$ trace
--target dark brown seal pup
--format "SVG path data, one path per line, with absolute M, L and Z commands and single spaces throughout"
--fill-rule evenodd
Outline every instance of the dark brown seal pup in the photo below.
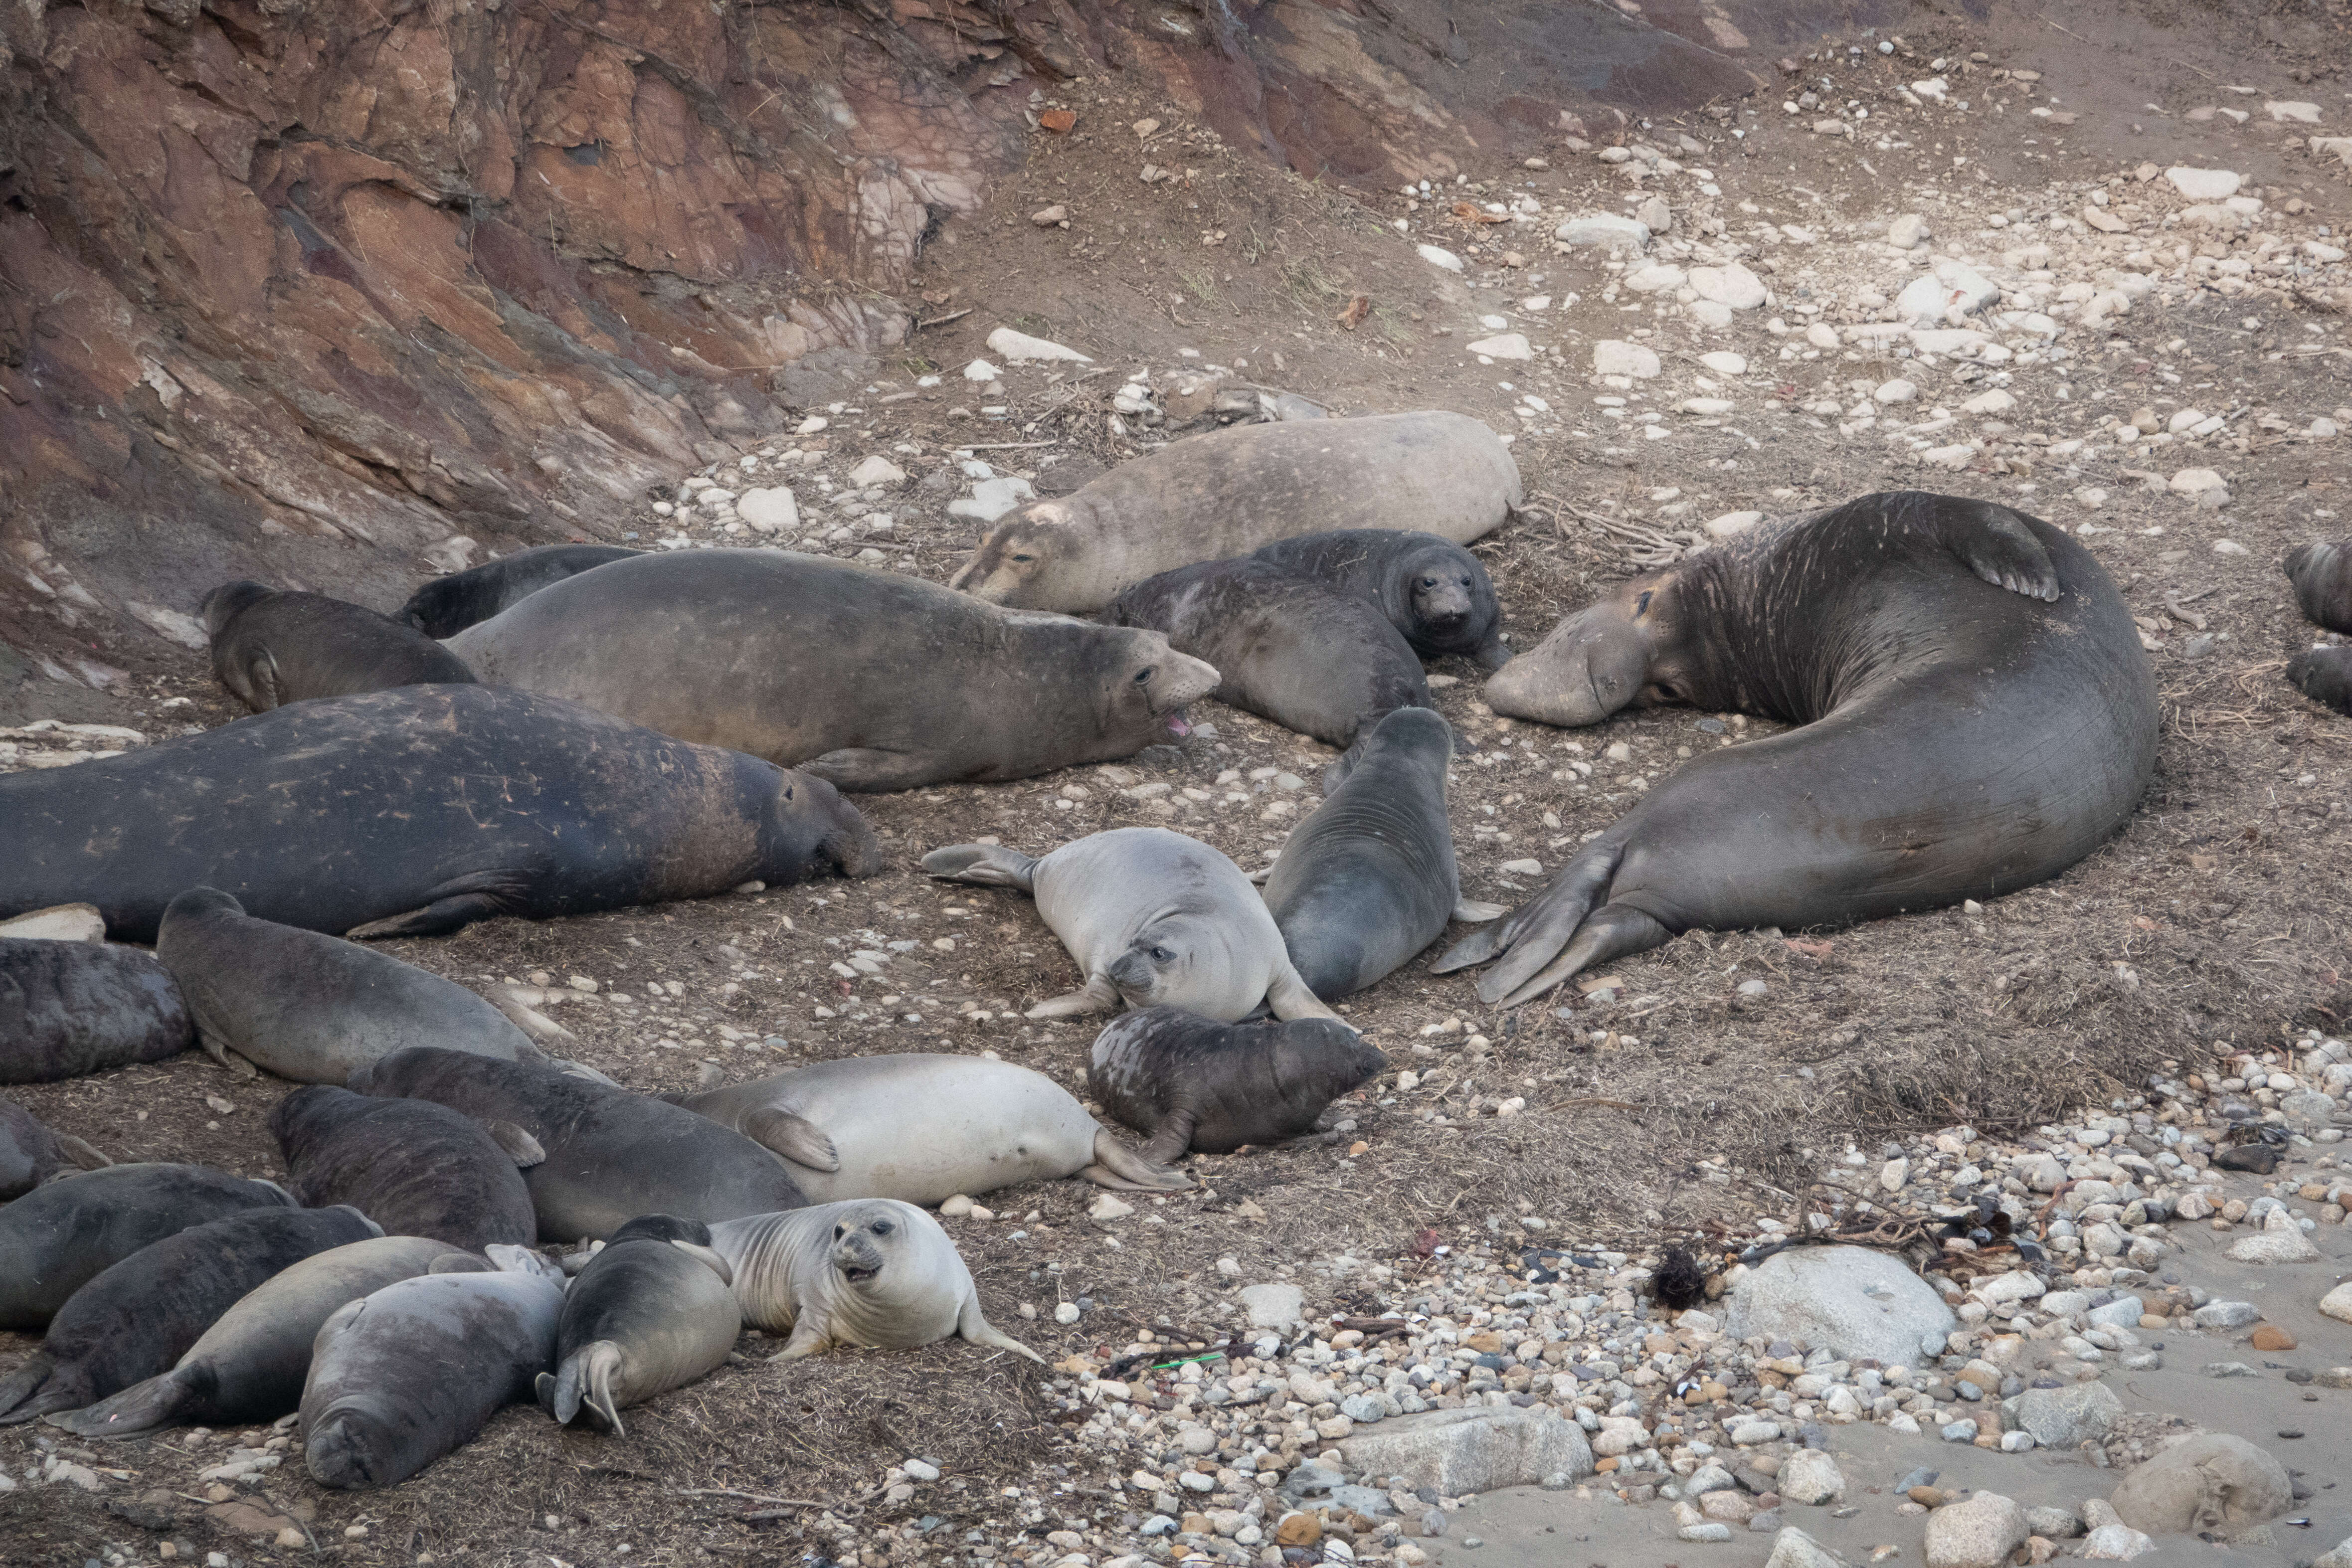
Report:
M 271 1113 L 267 1125 L 286 1157 L 289 1188 L 308 1207 L 348 1203 L 394 1235 L 429 1238 L 477 1253 L 493 1244 L 530 1245 L 538 1234 L 531 1197 L 518 1166 L 544 1160 L 544 1150 L 511 1124 L 487 1124 L 430 1100 L 377 1099 L 337 1087 L 315 1083 L 287 1095 Z
M 2285 671 L 2288 681 L 2310 698 L 2352 716 L 2352 646 L 2328 646 L 2300 651 L 2289 659 Z
M 1498 668 L 1512 656 L 1501 640 L 1499 602 L 1485 568 L 1469 550 L 1447 538 L 1425 532 L 1364 528 L 1316 533 L 1268 545 L 1254 556 L 1376 604 L 1422 657 L 1457 655 L 1472 658 L 1489 670 Z
M 1088 1078 L 1090 1090 L 1110 1116 L 1150 1136 L 1142 1156 L 1158 1164 L 1171 1161 L 1186 1152 L 1227 1153 L 1244 1145 L 1273 1143 L 1310 1132 L 1327 1105 L 1387 1068 L 1386 1056 L 1347 1026 L 1330 1018 L 1225 1024 L 1179 1009 L 1157 1007 L 1129 1013 L 1109 1025 L 1093 1044 Z
M 2284 569 L 2293 586 L 2300 608 L 2308 620 L 2330 631 L 2352 633 L 2352 545 L 2343 541 L 2314 541 L 2296 548 L 2286 556 Z
M 431 639 L 446 639 L 499 613 L 529 595 L 566 578 L 646 552 L 617 547 L 566 544 L 530 548 L 466 570 L 436 578 L 417 589 L 395 617 Z
M 212 591 L 202 605 L 215 674 L 225 688 L 257 713 L 302 700 L 353 695 L 403 685 L 434 683 L 472 683 L 476 677 L 461 660 L 414 628 L 354 604 L 314 593 L 276 591 L 257 582 L 240 580 Z
M 499 914 L 537 918 L 719 894 L 751 879 L 781 884 L 835 871 L 859 876 L 881 869 L 880 847 L 860 816 L 827 784 L 739 754 L 688 745 L 573 704 L 488 686 L 437 685 L 297 704 L 197 735 L 67 768 L 0 777 L 0 814 L 15 840 L 0 862 L 0 915 L 87 898 L 120 936 L 152 941 L 165 906 L 184 889 L 206 885 L 232 894 L 253 916 L 312 930 L 367 936 L 440 934 Z
M 0 937 L 0 1083 L 53 1082 L 175 1055 L 195 1042 L 193 1023 L 178 988 L 165 967 L 144 950 L 120 945 Z
M 1517 1005 L 1591 966 L 1659 945 L 1684 929 L 1832 925 L 1994 896 L 2051 878 L 2094 850 L 2126 822 L 2153 774 L 2158 719 L 2154 679 L 2132 618 L 2103 568 L 2062 530 L 1995 504 L 1916 492 L 1891 492 L 1758 528 L 1663 572 L 1643 575 L 1570 619 L 1488 681 L 1484 695 L 1497 712 L 1561 725 L 1591 724 L 1632 702 L 1674 702 L 1759 714 L 1802 727 L 1692 759 L 1573 856 L 1544 893 L 1445 955 L 1438 972 L 1502 956 L 1477 988 L 1481 1000 Z
M 556 1371 L 538 1375 L 534 1387 L 539 1402 L 559 1424 L 570 1425 L 586 1409 L 595 1426 L 618 1435 L 626 1432 L 618 1411 L 702 1377 L 725 1362 L 742 1328 L 742 1308 L 733 1291 L 733 1266 L 713 1248 L 709 1226 L 665 1214 L 638 1217 L 617 1229 L 568 1287 L 560 1321 Z
M 70 1166 L 84 1169 L 104 1168 L 113 1162 L 79 1137 L 57 1134 L 13 1101 L 0 1095 L 0 1204 L 21 1197 Z
M 255 1208 L 291 1209 L 296 1201 L 275 1183 L 244 1178 L 199 1166 L 142 1163 L 117 1166 L 47 1183 L 0 1209 L 0 1329 L 40 1329 L 78 1289 L 102 1271 L 150 1245 L 193 1227 Z

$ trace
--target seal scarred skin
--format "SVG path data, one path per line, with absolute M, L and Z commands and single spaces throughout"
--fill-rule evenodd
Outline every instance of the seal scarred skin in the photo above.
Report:
M 409 685 L 474 682 L 474 674 L 464 663 L 413 627 L 355 604 L 309 592 L 274 591 L 257 582 L 237 580 L 212 591 L 202 605 L 214 671 L 223 686 L 255 712 L 266 711 L 298 701 L 354 695 Z
M 537 1235 L 534 1207 L 515 1153 L 500 1145 L 480 1121 L 428 1100 L 374 1098 L 333 1086 L 314 1084 L 288 1094 L 271 1113 L 267 1125 L 285 1155 L 289 1190 L 307 1207 L 350 1203 L 394 1235 L 427 1238 L 477 1253 L 493 1244 L 530 1245 Z
M 654 1214 L 634 1219 L 615 1231 L 569 1287 L 559 1323 L 558 1370 L 539 1375 L 534 1385 L 539 1403 L 561 1424 L 571 1425 L 584 1408 L 605 1430 L 625 1434 L 619 1410 L 699 1379 L 725 1362 L 741 1329 L 741 1309 L 732 1291 L 733 1266 L 713 1248 L 711 1228 L 700 1222 Z
M 291 1209 L 295 1198 L 275 1184 L 192 1165 L 141 1163 L 122 1165 L 49 1182 L 0 1209 L 0 1329 L 39 1330 L 77 1290 L 108 1268 L 156 1242 L 193 1227 L 253 1209 Z
M 1129 1013 L 1107 1027 L 1092 1047 L 1088 1081 L 1091 1092 L 1115 1119 L 1150 1134 L 1145 1157 L 1164 1161 L 1179 1157 L 1188 1149 L 1222 1155 L 1246 1145 L 1267 1145 L 1308 1133 L 1328 1104 L 1387 1068 L 1385 1055 L 1338 1020 L 1319 1019 L 1226 1025 L 1176 1008 L 1156 1007 Z
M 1489 670 L 1498 668 L 1512 656 L 1499 637 L 1500 609 L 1494 587 L 1482 563 L 1465 549 L 1449 539 L 1426 532 L 1365 528 L 1317 533 L 1265 546 L 1254 556 L 1376 604 L 1422 657 L 1457 655 L 1472 658 Z
M 179 988 L 163 965 L 147 952 L 122 945 L 0 937 L 0 1083 L 51 1082 L 173 1056 L 194 1042 L 193 1024 Z
M 2352 633 L 2352 541 L 2312 541 L 2288 553 L 2284 564 L 2302 612 L 2308 620 L 2332 632 Z
M 530 548 L 464 571 L 445 575 L 426 582 L 404 603 L 396 619 L 432 639 L 446 639 L 496 615 L 531 594 L 562 580 L 646 552 L 617 547 L 565 544 Z

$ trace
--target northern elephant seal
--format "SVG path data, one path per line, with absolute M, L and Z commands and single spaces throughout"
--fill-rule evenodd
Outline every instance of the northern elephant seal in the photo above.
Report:
M 860 816 L 824 783 L 736 753 L 687 745 L 573 704 L 488 686 L 426 685 L 297 704 L 195 736 L 66 768 L 0 777 L 0 819 L 12 826 L 11 853 L 0 857 L 0 914 L 84 898 L 99 905 L 117 936 L 152 941 L 166 904 L 186 888 L 207 885 L 232 894 L 251 915 L 312 930 L 373 936 L 439 934 L 498 914 L 539 918 L 721 893 L 751 879 L 782 884 L 836 870 L 856 876 L 880 869 L 880 847 Z
M 111 944 L 0 937 L 0 1083 L 52 1082 L 175 1055 L 195 1041 L 190 1015 L 172 975 L 154 956 L 135 947 Z
M 2289 658 L 2285 672 L 2288 681 L 2310 698 L 2352 716 L 2352 646 L 2328 646 L 2302 650 Z
M 908 1204 L 887 1199 L 860 1199 L 732 1220 L 711 1227 L 712 1246 L 733 1268 L 733 1289 L 747 1324 L 790 1335 L 775 1361 L 795 1360 L 834 1345 L 909 1349 L 954 1335 L 1042 1362 L 1044 1357 L 991 1325 L 982 1313 L 970 1272 L 947 1233 L 929 1214 Z
M 39 1351 L 0 1387 L 0 1425 L 20 1423 L 54 1411 L 81 1408 L 167 1370 L 241 1297 L 306 1257 L 383 1232 L 354 1208 L 262 1209 L 236 1214 L 180 1231 L 134 1253 L 88 1281 L 55 1312 Z
M 1030 503 L 1001 517 L 951 580 L 952 587 L 992 602 L 1039 610 L 1093 612 L 1126 588 L 1174 567 L 1246 554 L 1268 543 L 1303 534 L 1368 528 L 1418 529 L 1465 544 L 1499 526 L 1524 499 L 1517 466 L 1497 435 L 1467 414 L 1433 412 L 1239 426 L 1180 442 L 1118 465 L 1066 497 Z
M 39 1330 L 85 1282 L 146 1247 L 192 1227 L 252 1209 L 292 1209 L 296 1200 L 278 1185 L 193 1165 L 139 1163 L 116 1166 L 49 1182 L 0 1209 L 0 1329 Z
M 550 587 L 450 642 L 485 680 L 574 700 L 683 739 L 726 747 L 794 767 L 846 789 L 900 789 L 947 780 L 1003 780 L 1128 755 L 1187 734 L 1182 707 L 1217 685 L 1213 668 L 1174 652 L 1158 633 L 1003 610 L 912 577 L 809 555 L 758 549 L 677 551 L 614 564 Z
M 1587 967 L 1656 946 L 1686 928 L 1831 925 L 1996 896 L 2056 875 L 2119 830 L 2153 774 L 2158 719 L 2154 678 L 2131 615 L 2102 567 L 2062 530 L 1995 504 L 1916 492 L 1894 492 L 1754 529 L 1665 571 L 1639 577 L 1570 620 L 1487 682 L 1486 698 L 1498 712 L 1554 724 L 1591 724 L 1632 702 L 1685 702 L 1705 709 L 1749 711 L 1801 727 L 1692 759 L 1573 856 L 1541 895 L 1445 955 L 1439 973 L 1501 956 L 1477 988 L 1482 1000 L 1518 1005 Z
M 0 1095 L 0 1204 L 15 1199 L 52 1178 L 69 1165 L 83 1169 L 100 1169 L 111 1164 L 104 1155 L 77 1136 L 57 1134 L 16 1103 Z
M 534 1384 L 539 1403 L 561 1424 L 571 1425 L 583 1408 L 614 1434 L 625 1433 L 618 1410 L 698 1379 L 724 1363 L 742 1328 L 741 1308 L 732 1291 L 733 1267 L 712 1246 L 711 1230 L 703 1222 L 655 1214 L 637 1218 L 616 1230 L 569 1286 L 559 1322 L 556 1372 L 540 1374 Z
M 512 1123 L 537 1142 L 547 1156 L 523 1172 L 542 1241 L 603 1238 L 641 1214 L 658 1213 L 709 1221 L 804 1206 L 806 1199 L 781 1158 L 750 1139 L 679 1106 L 548 1069 L 426 1048 L 394 1052 L 354 1074 L 349 1087 L 362 1094 L 430 1100 L 480 1121 Z
M 267 1125 L 284 1155 L 289 1189 L 306 1207 L 351 1204 L 394 1235 L 427 1238 L 478 1253 L 492 1244 L 530 1245 L 538 1234 L 533 1202 L 518 1165 L 536 1165 L 546 1154 L 522 1129 L 502 1122 L 489 1124 L 428 1100 L 378 1098 L 315 1083 L 286 1095 L 271 1112 Z
M 435 579 L 417 589 L 395 617 L 429 638 L 445 639 L 496 615 L 533 592 L 574 575 L 646 552 L 619 547 L 566 544 L 530 548 L 471 569 Z
M 465 664 L 420 631 L 362 607 L 315 593 L 275 591 L 257 582 L 238 580 L 212 591 L 202 605 L 214 671 L 223 686 L 256 713 L 299 701 L 354 695 L 398 686 L 434 683 L 471 684 L 476 678 Z
M 396 1485 L 467 1441 L 506 1404 L 530 1397 L 535 1378 L 553 1364 L 564 1291 L 560 1280 L 538 1272 L 501 1271 L 426 1274 L 400 1281 L 338 1309 L 319 1330 L 299 1406 L 299 1433 L 309 1473 L 322 1485 L 352 1490 Z
M 1226 855 L 1200 841 L 1160 828 L 1126 828 L 1091 835 L 1035 858 L 1002 847 L 974 844 L 939 849 L 923 857 L 923 870 L 940 879 L 1012 888 L 1033 894 L 1041 917 L 1079 965 L 1086 977 L 1082 989 L 1038 1004 L 1026 1016 L 1047 1018 L 1160 1005 L 1182 1007 L 1228 1022 L 1265 1005 L 1282 1018 L 1333 1016 L 1299 977 L 1263 899 Z
M 349 1242 L 303 1259 L 251 1290 L 212 1324 L 171 1369 L 82 1409 L 49 1415 L 47 1423 L 91 1438 L 128 1437 L 168 1425 L 269 1422 L 299 1406 L 318 1331 L 336 1310 L 391 1283 L 432 1272 L 489 1270 L 491 1265 L 471 1252 L 424 1237 L 389 1235 Z
M 1141 1160 L 1085 1112 L 1078 1101 L 1044 1074 L 1007 1062 L 951 1054 L 909 1053 L 841 1059 L 754 1081 L 689 1093 L 661 1096 L 741 1133 L 786 1159 L 796 1183 L 814 1204 L 857 1197 L 888 1197 L 931 1207 L 957 1194 L 974 1196 L 1024 1182 L 1080 1176 L 1108 1187 L 1165 1190 L 1188 1186 L 1186 1178 Z
M 2284 566 L 2303 612 L 2308 620 L 2330 631 L 2352 633 L 2352 543 L 2342 541 L 2314 541 L 2296 548 L 2286 556 Z
M 1247 1145 L 1267 1145 L 1308 1133 L 1329 1103 L 1387 1068 L 1385 1054 L 1336 1019 L 1311 1019 L 1226 1025 L 1176 1008 L 1158 1007 L 1132 1012 L 1116 1020 L 1098 1036 L 1090 1052 L 1089 1088 L 1109 1115 L 1150 1135 L 1146 1155 L 1168 1162 L 1191 1150 L 1221 1155 Z
M 1317 533 L 1266 545 L 1254 558 L 1281 566 L 1374 603 L 1422 656 L 1461 655 L 1494 670 L 1508 661 L 1510 653 L 1501 640 L 1499 603 L 1488 574 L 1474 554 L 1450 539 L 1421 531 L 1362 528 Z

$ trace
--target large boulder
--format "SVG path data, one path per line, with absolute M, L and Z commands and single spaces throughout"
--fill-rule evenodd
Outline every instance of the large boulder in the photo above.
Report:
M 1928 1568 L 2001 1568 L 2030 1536 L 2024 1509 L 2014 1500 L 1993 1492 L 1979 1492 L 1962 1500 L 1938 1508 L 1927 1517 L 1924 1555 Z
M 2225 1535 L 2263 1523 L 2286 1511 L 2293 1502 L 2290 1479 L 2283 1464 L 2261 1448 L 2233 1434 L 2209 1433 L 2193 1436 L 2156 1454 L 2126 1476 L 2108 1500 L 2121 1521 L 2149 1535 L 2185 1534 L 2202 1531 Z
M 1915 1365 L 1941 1352 L 1958 1320 L 1937 1291 L 1896 1259 L 1878 1251 L 1853 1247 L 1799 1248 L 1773 1255 L 1742 1279 L 1731 1293 L 1726 1329 L 1735 1338 L 1786 1339 L 1851 1360 L 1871 1359 L 1885 1364 Z
M 1445 1496 L 1470 1495 L 1514 1486 L 1534 1485 L 1555 1474 L 1576 1479 L 1593 1473 L 1594 1460 L 1581 1427 L 1546 1407 L 1478 1407 L 1434 1411 L 1383 1420 L 1375 1429 L 1356 1432 L 1339 1445 L 1347 1469 L 1384 1485 L 1391 1476 L 1403 1477 L 1406 1489 L 1433 1488 Z

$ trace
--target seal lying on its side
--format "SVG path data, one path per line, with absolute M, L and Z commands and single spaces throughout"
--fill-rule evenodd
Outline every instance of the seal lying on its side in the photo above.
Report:
M 2289 659 L 2285 672 L 2287 680 L 2305 695 L 2346 714 L 2352 715 L 2352 646 L 2328 646 L 2300 651 Z
M 82 1169 L 102 1169 L 113 1162 L 79 1137 L 56 1133 L 12 1101 L 0 1096 L 0 1204 L 16 1198 L 54 1177 L 69 1164 Z
M 374 1098 L 330 1085 L 313 1084 L 289 1094 L 272 1110 L 267 1124 L 287 1160 L 289 1187 L 306 1207 L 351 1204 L 394 1235 L 427 1238 L 477 1253 L 493 1244 L 530 1245 L 538 1234 L 532 1198 L 518 1166 L 537 1165 L 546 1154 L 526 1132 L 507 1122 L 481 1122 L 430 1100 Z
M 360 606 L 314 593 L 274 591 L 256 581 L 235 581 L 212 591 L 202 606 L 215 674 L 224 686 L 253 711 L 261 712 L 299 701 L 354 695 L 404 685 L 435 683 L 471 684 L 476 678 L 463 662 L 417 630 Z
M 2284 558 L 2284 571 L 2294 588 L 2300 609 L 2308 620 L 2330 631 L 2352 633 L 2352 543 L 2342 541 L 2314 541 L 2296 548 Z
M 1489 669 L 1498 668 L 1512 656 L 1501 640 L 1499 602 L 1485 567 L 1467 549 L 1447 538 L 1425 532 L 1362 528 L 1316 533 L 1267 545 L 1255 552 L 1255 559 L 1274 563 L 1375 604 L 1422 657 L 1456 654 L 1471 658 Z
M 154 956 L 135 947 L 111 944 L 0 937 L 0 1083 L 52 1082 L 175 1055 L 194 1041 L 188 1009 L 171 975 Z
M 955 1334 L 975 1343 L 1011 1351 L 1042 1364 L 1043 1356 L 989 1324 L 982 1311 L 971 1277 L 950 1238 L 932 1216 L 906 1203 L 866 1198 L 732 1220 L 711 1227 L 712 1246 L 733 1268 L 733 1289 L 746 1323 L 772 1333 L 789 1331 L 789 1339 L 773 1361 L 795 1360 L 834 1345 L 910 1349 Z
M 114 1264 L 182 1230 L 252 1209 L 291 1209 L 296 1201 L 279 1186 L 193 1165 L 136 1163 L 51 1180 L 0 1209 L 0 1329 L 37 1330 L 84 1284 Z
M 2113 834 L 2130 815 L 2153 773 L 2158 718 L 2154 680 L 2134 621 L 2103 568 L 2065 533 L 1996 504 L 1897 491 L 1751 530 L 1665 571 L 1641 576 L 1567 622 L 1487 682 L 1484 695 L 1497 712 L 1554 724 L 1591 724 L 1632 702 L 1679 702 L 1784 719 L 1801 728 L 1702 755 L 1681 768 L 1573 857 L 1543 894 L 1444 956 L 1438 973 L 1502 956 L 1477 988 L 1482 1000 L 1517 1006 L 1591 965 L 1656 946 L 1688 927 L 1824 926 L 1995 896 L 2054 876 Z
M 711 1229 L 701 1222 L 655 1215 L 639 1217 L 617 1229 L 570 1285 L 559 1322 L 556 1372 L 540 1374 L 534 1382 L 538 1401 L 560 1424 L 570 1425 L 585 1407 L 602 1427 L 618 1435 L 626 1431 L 617 1412 L 706 1375 L 725 1362 L 742 1327 L 741 1308 L 732 1291 L 733 1268 L 712 1246 Z
M 1150 1134 L 1146 1157 L 1172 1161 L 1187 1151 L 1226 1154 L 1244 1145 L 1265 1145 L 1309 1133 L 1327 1105 L 1387 1068 L 1385 1055 L 1338 1020 L 1320 1019 L 1224 1025 L 1177 1008 L 1155 1007 L 1128 1014 L 1108 1026 L 1091 1048 L 1088 1088 L 1111 1117 Z
M 432 639 L 445 639 L 498 614 L 531 593 L 574 575 L 646 552 L 618 547 L 567 544 L 533 547 L 463 571 L 435 578 L 416 590 L 395 618 Z
M 1046 1018 L 1157 1005 L 1183 1007 L 1228 1022 L 1246 1016 L 1265 1002 L 1281 1018 L 1333 1016 L 1300 979 L 1262 898 L 1229 858 L 1207 844 L 1166 829 L 1128 828 L 1090 835 L 1036 859 L 1003 847 L 974 844 L 940 849 L 923 857 L 923 870 L 940 879 L 1015 888 L 1034 894 L 1041 916 L 1087 976 L 1084 988 L 1038 1004 L 1026 1016 Z
M 1112 1188 L 1171 1190 L 1191 1186 L 1185 1177 L 1141 1160 L 1085 1112 L 1078 1101 L 1044 1074 L 1006 1062 L 950 1054 L 908 1053 L 837 1060 L 751 1082 L 689 1093 L 659 1096 L 737 1130 L 791 1163 L 795 1182 L 814 1204 L 859 1197 L 886 1197 L 931 1207 L 956 1194 L 974 1196 L 1023 1182 L 1077 1176 Z

